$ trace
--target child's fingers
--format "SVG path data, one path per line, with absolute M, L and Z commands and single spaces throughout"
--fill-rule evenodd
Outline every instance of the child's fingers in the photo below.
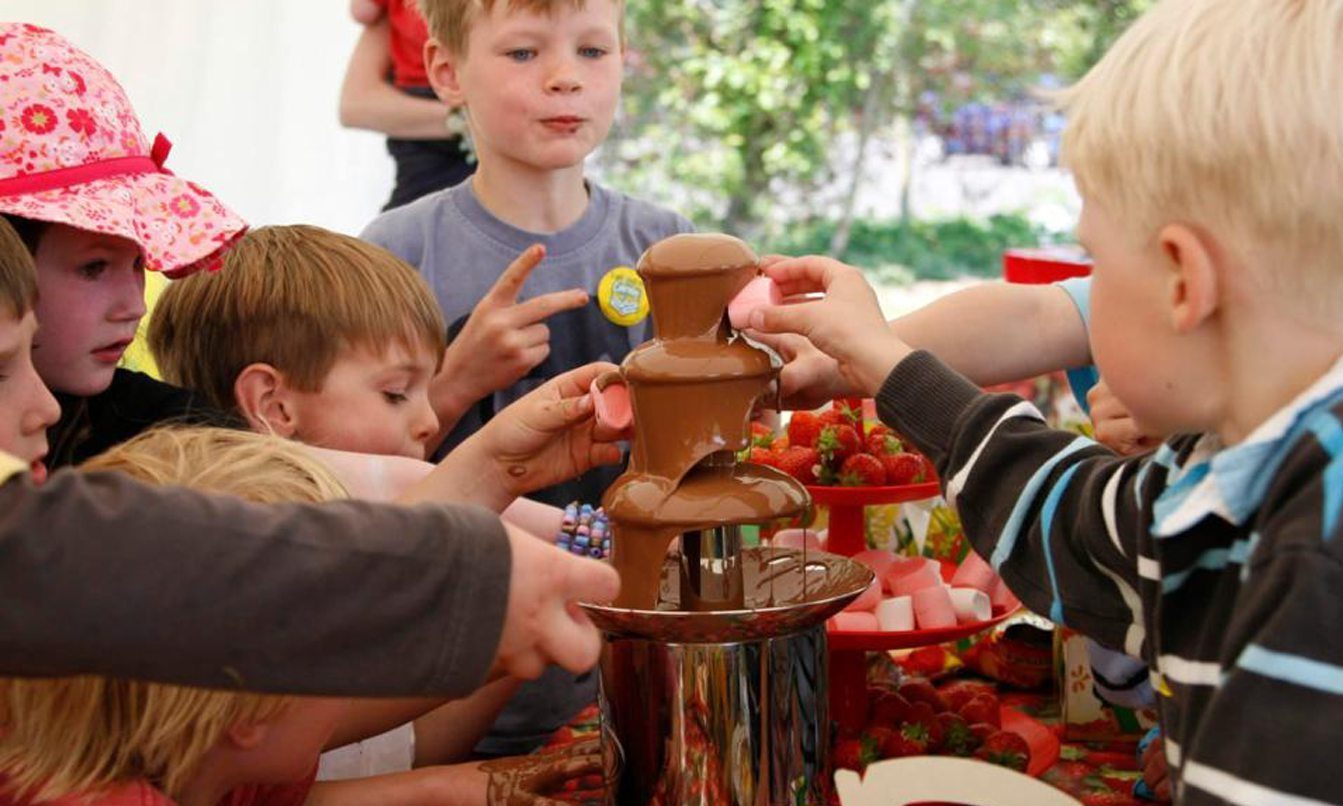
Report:
M 497 305 L 509 305 L 515 303 L 519 292 L 532 270 L 536 268 L 545 257 L 545 247 L 539 244 L 527 248 L 505 269 L 485 296 L 485 300 Z
M 775 281 L 784 297 L 825 291 L 845 265 L 831 259 L 813 256 L 800 258 L 787 258 L 763 267 L 765 273 Z
M 755 310 L 752 315 L 750 325 L 752 329 L 766 334 L 773 333 L 792 333 L 806 337 L 810 333 L 821 302 L 806 302 L 798 304 L 771 306 Z
M 543 323 L 536 323 L 517 330 L 518 344 L 526 349 L 549 343 L 550 337 L 550 328 Z
M 563 291 L 552 292 L 534 297 L 516 305 L 512 312 L 515 322 L 520 325 L 540 322 L 559 312 L 580 308 L 587 304 L 589 300 L 587 293 L 580 289 L 571 289 Z

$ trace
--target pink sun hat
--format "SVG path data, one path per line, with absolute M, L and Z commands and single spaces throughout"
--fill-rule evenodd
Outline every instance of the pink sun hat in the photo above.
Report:
M 0 23 L 0 212 L 126 238 L 141 246 L 146 268 L 174 276 L 217 267 L 223 251 L 247 230 L 246 222 L 202 188 L 172 174 L 163 166 L 171 145 L 161 133 L 150 144 L 123 89 L 106 68 L 57 33 L 28 24 Z

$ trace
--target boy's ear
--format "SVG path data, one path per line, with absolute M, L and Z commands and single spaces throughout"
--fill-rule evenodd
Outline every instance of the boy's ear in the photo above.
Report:
M 465 99 L 459 80 L 458 67 L 459 58 L 432 36 L 425 44 L 423 54 L 428 80 L 439 99 L 449 106 L 455 108 L 464 105 Z
M 292 437 L 298 427 L 297 413 L 292 396 L 292 391 L 283 374 L 271 365 L 264 363 L 254 363 L 244 368 L 235 380 L 234 395 L 238 408 L 253 430 L 264 433 L 271 433 L 287 438 Z
M 268 730 L 268 724 L 263 722 L 237 722 L 228 726 L 224 734 L 225 739 L 239 750 L 245 751 L 255 749 L 265 740 Z
M 1206 321 L 1218 308 L 1221 293 L 1217 264 L 1220 250 L 1198 230 L 1182 224 L 1169 224 L 1158 233 L 1157 242 L 1169 274 L 1167 281 L 1169 290 L 1168 299 L 1172 325 L 1177 332 L 1184 333 L 1190 332 Z

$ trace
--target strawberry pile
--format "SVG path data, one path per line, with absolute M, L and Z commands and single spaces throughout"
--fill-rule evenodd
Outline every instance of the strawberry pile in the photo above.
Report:
M 955 681 L 937 690 L 926 680 L 915 678 L 903 681 L 897 688 L 885 684 L 868 688 L 868 713 L 863 730 L 838 735 L 832 749 L 834 767 L 863 772 L 868 764 L 887 758 L 932 754 L 973 757 L 1025 773 L 1030 759 L 1030 747 L 1021 735 L 1001 729 L 999 702 L 991 684 L 972 681 Z
M 935 480 L 935 471 L 927 458 L 905 445 L 898 435 L 883 424 L 864 424 L 861 409 L 837 399 L 828 409 L 819 412 L 801 411 L 792 413 L 785 434 L 777 435 L 761 423 L 752 424 L 752 446 L 743 458 L 747 461 L 777 468 L 807 485 L 874 486 L 894 486 L 916 484 Z

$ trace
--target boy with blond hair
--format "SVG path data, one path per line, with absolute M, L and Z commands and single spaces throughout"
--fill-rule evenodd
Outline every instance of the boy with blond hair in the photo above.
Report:
M 223 272 L 184 278 L 166 289 L 152 316 L 146 337 L 166 380 L 200 394 L 215 409 L 239 414 L 255 429 L 313 445 L 347 451 L 425 459 L 439 425 L 429 402 L 428 388 L 446 346 L 444 321 L 423 279 L 395 255 L 369 243 L 310 225 L 263 227 L 246 234 L 226 256 Z
M 351 719 L 351 701 L 341 698 L 278 696 L 87 676 L 65 678 L 0 680 L 0 708 L 7 728 L 0 736 L 0 800 L 7 803 L 200 804 L 303 803 L 307 797 L 324 803 L 361 802 L 433 803 L 468 802 L 483 796 L 484 775 L 470 768 L 446 768 L 331 784 L 313 784 L 318 755 L 325 743 Z M 167 428 L 150 431 L 83 464 L 84 472 L 117 471 L 144 483 L 232 495 L 257 503 L 326 502 L 348 497 L 342 484 L 299 445 L 274 437 L 224 429 Z
M 1144 659 L 1155 672 L 1175 800 L 1185 804 L 1343 804 L 1343 783 L 1333 770 L 1337 725 L 1343 716 L 1343 643 L 1334 627 L 1343 616 L 1343 544 L 1338 527 L 1343 498 L 1343 280 L 1343 129 L 1337 112 L 1343 92 L 1343 4 L 1333 0 L 1163 0 L 1131 27 L 1094 69 L 1063 97 L 1070 118 L 1063 146 L 1084 201 L 1078 235 L 1093 257 L 1091 351 L 1114 396 L 1141 422 L 1172 436 L 1149 455 L 1121 460 L 1083 437 L 1047 430 L 1032 407 L 1011 396 L 985 395 L 927 354 L 911 350 L 883 321 L 871 290 L 856 269 L 822 258 L 787 259 L 766 269 L 791 295 L 825 291 L 825 299 L 759 311 L 751 324 L 764 333 L 797 333 L 834 358 L 850 384 L 877 396 L 879 414 L 933 458 L 974 544 L 1030 608 Z
M 227 255 L 223 271 L 178 280 L 161 296 L 148 330 L 150 348 L 168 380 L 197 392 L 214 408 L 239 415 L 256 430 L 335 450 L 422 459 L 436 426 L 429 400 L 429 383 L 444 349 L 443 320 L 424 281 L 408 264 L 377 246 L 317 227 L 298 225 L 259 228 L 246 234 Z M 417 721 L 413 739 L 408 725 L 323 759 L 323 778 L 408 769 L 413 758 L 418 765 L 461 759 L 516 687 L 516 680 L 503 680 Z M 504 518 L 539 534 L 557 531 L 561 512 L 521 499 L 509 505 Z M 368 708 L 368 725 L 389 728 L 425 713 L 437 702 L 414 701 Z M 583 464 L 556 462 L 522 476 L 508 475 L 506 486 L 519 493 L 582 469 Z M 520 403 L 445 461 L 453 462 L 483 437 L 515 421 L 526 423 L 526 404 Z M 594 365 L 576 372 L 588 380 L 599 371 Z M 361 738 L 377 731 L 365 730 L 347 738 Z
M 472 179 L 379 216 L 361 235 L 406 259 L 426 278 L 455 334 L 435 383 L 435 409 L 445 424 L 456 423 L 443 449 L 465 438 L 497 412 L 548 378 L 593 360 L 618 362 L 647 336 L 641 287 L 630 269 L 650 244 L 693 227 L 683 217 L 608 189 L 584 177 L 584 159 L 606 139 L 620 98 L 624 45 L 622 0 L 421 0 L 431 39 L 424 50 L 429 82 L 443 102 L 465 110 L 478 163 Z M 596 680 L 589 675 L 580 680 L 554 672 L 525 687 L 479 750 L 493 755 L 530 751 L 595 697 Z M 597 502 L 620 468 L 601 468 L 578 479 L 534 494 L 533 498 L 559 507 L 575 500 Z

